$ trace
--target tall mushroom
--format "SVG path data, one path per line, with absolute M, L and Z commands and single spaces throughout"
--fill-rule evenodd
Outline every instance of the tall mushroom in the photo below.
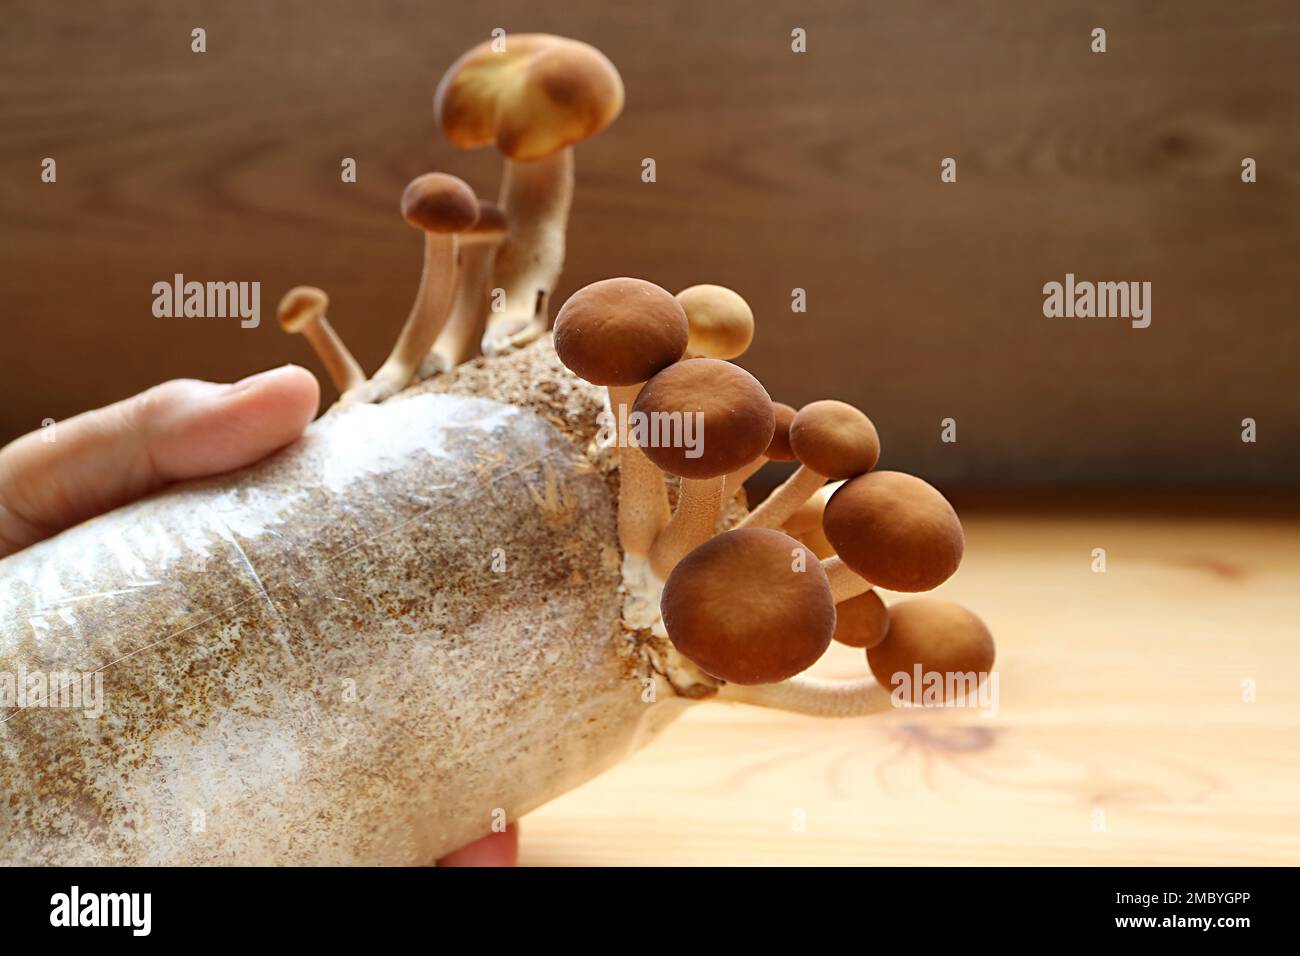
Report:
M 442 77 L 434 98 L 435 121 L 453 145 L 466 150 L 495 144 L 506 160 L 498 201 L 509 222 L 507 236 L 495 259 L 494 284 L 504 290 L 505 309 L 489 315 L 482 350 L 489 355 L 536 337 L 546 329 L 549 301 L 563 263 L 566 230 L 573 189 L 573 146 L 603 130 L 620 115 L 625 94 L 619 72 L 603 54 L 586 43 L 545 34 L 508 35 L 501 50 L 493 40 L 480 44 L 460 57 Z
M 693 358 L 669 366 L 646 382 L 632 407 L 636 422 L 634 438 L 648 459 L 664 471 L 680 478 L 677 506 L 668 525 L 655 537 L 650 553 L 651 570 L 662 580 L 686 554 L 715 534 L 725 475 L 759 455 L 770 443 L 774 428 L 774 415 L 769 394 L 751 374 L 729 362 L 708 358 Z
M 336 388 L 343 393 L 365 381 L 363 370 L 329 323 L 326 315 L 329 301 L 325 291 L 308 285 L 291 288 L 282 298 L 278 307 L 278 319 L 283 330 L 290 334 L 303 334 L 321 361 Z
M 743 527 L 781 527 L 798 507 L 829 479 L 848 479 L 869 471 L 875 466 L 881 450 L 875 427 L 867 416 L 851 405 L 840 401 L 822 400 L 805 405 L 793 418 L 790 428 L 790 445 L 801 466 L 742 522 Z
M 828 648 L 834 630 L 835 612 L 827 579 L 820 566 L 799 543 L 783 533 L 762 528 L 727 531 L 699 546 L 678 563 L 666 580 L 659 605 L 669 638 L 680 653 L 713 676 L 731 683 L 744 685 L 767 684 L 785 680 L 812 665 Z
M 669 522 L 669 507 L 662 474 L 628 438 L 629 412 L 644 382 L 680 359 L 688 341 L 688 319 L 672 295 L 653 283 L 633 278 L 613 278 L 592 283 L 573 294 L 558 312 L 554 332 L 555 349 L 562 363 L 580 377 L 593 384 L 606 387 L 615 424 L 621 481 L 618 506 L 618 534 L 624 553 L 636 559 L 645 559 L 657 534 Z
M 723 489 L 723 500 L 729 499 L 743 486 L 744 482 L 769 461 L 790 461 L 796 458 L 790 446 L 789 439 L 790 426 L 796 413 L 794 408 L 784 403 L 773 402 L 775 425 L 772 439 L 763 454 L 744 466 L 726 476 Z
M 865 474 L 845 483 L 830 499 L 823 515 L 823 528 L 837 555 L 824 562 L 837 603 L 866 591 L 875 585 L 894 591 L 917 592 L 932 589 L 947 580 L 960 564 L 964 549 L 964 534 L 958 515 L 943 495 L 923 480 L 901 472 L 883 471 Z
M 479 201 L 479 217 L 474 226 L 457 236 L 459 251 L 459 277 L 450 314 L 418 373 L 420 379 L 447 372 L 469 359 L 478 348 L 490 308 L 492 272 L 495 255 L 505 237 L 507 228 L 505 217 L 495 204 Z
M 895 689 L 903 701 L 915 704 L 931 703 L 925 695 L 938 691 L 941 704 L 952 706 L 963 702 L 947 695 L 959 684 L 955 681 L 931 679 L 928 675 L 955 676 L 974 675 L 976 688 L 991 673 L 996 654 L 993 638 L 985 624 L 972 612 L 952 602 L 931 598 L 901 601 L 890 608 L 890 625 L 886 639 L 866 651 L 868 666 L 882 687 Z M 918 668 L 923 677 L 920 681 L 915 679 Z M 961 681 L 960 686 L 970 688 L 969 681 Z
M 429 173 L 416 178 L 403 191 L 401 209 L 405 221 L 425 232 L 423 270 L 413 306 L 389 357 L 371 379 L 343 394 L 343 403 L 360 403 L 381 401 L 397 393 L 412 381 L 446 321 L 454 297 L 458 272 L 458 234 L 474 227 L 479 215 L 479 205 L 473 190 L 459 178 L 443 173 Z

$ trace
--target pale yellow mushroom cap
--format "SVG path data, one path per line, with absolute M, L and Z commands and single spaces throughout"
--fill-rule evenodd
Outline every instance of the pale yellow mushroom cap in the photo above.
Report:
M 464 54 L 445 72 L 435 95 L 435 117 L 443 132 L 456 147 L 470 149 L 492 144 L 514 161 L 535 161 L 586 139 L 606 128 L 621 113 L 625 91 L 618 71 L 602 52 L 583 42 L 546 34 L 509 34 L 499 40 L 485 41 Z
M 687 354 L 718 359 L 733 359 L 744 353 L 752 342 L 754 331 L 754 319 L 752 311 L 744 299 L 731 289 L 719 285 L 701 284 L 683 290 L 675 296 L 687 315 L 690 327 Z

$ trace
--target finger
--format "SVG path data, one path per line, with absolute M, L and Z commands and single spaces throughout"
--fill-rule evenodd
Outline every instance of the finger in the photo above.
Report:
M 505 831 L 492 833 L 438 860 L 438 867 L 512 867 L 518 864 L 518 824 L 510 823 Z
M 231 385 L 185 380 L 168 381 L 132 398 L 56 424 L 52 443 L 44 430 L 26 435 L 0 450 L 0 558 L 84 520 L 145 495 L 175 481 L 218 474 L 251 464 L 298 438 L 318 410 L 319 388 L 315 378 L 301 367 L 287 366 L 255 375 Z

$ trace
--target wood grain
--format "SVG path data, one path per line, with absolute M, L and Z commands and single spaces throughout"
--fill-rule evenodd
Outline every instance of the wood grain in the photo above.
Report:
M 523 821 L 522 858 L 526 864 L 837 864 L 1215 865 L 1300 864 L 1300 642 L 1296 641 L 1300 609 L 1300 510 L 1293 499 L 1282 508 L 1221 510 L 1220 501 L 1200 497 L 1190 511 L 1147 498 L 1120 509 L 1055 505 L 1040 510 L 1004 499 L 999 506 L 963 514 L 968 533 L 967 561 L 940 593 L 975 609 L 992 628 L 998 645 L 999 714 L 988 720 L 968 711 L 910 710 L 836 723 L 721 703 L 700 705 L 629 762 L 532 814 Z M 815 669 L 825 676 L 857 677 L 866 671 L 860 652 L 837 646 Z M 1090 571 L 1094 547 L 1107 548 L 1107 573 Z M 1243 703 L 1242 680 L 1257 684 L 1256 703 Z M 806 830 L 797 832 L 795 811 L 803 812 Z M 1093 829 L 1100 809 L 1106 829 Z
M 674 289 L 705 280 L 734 285 L 753 303 L 762 328 L 745 362 L 782 401 L 840 396 L 868 410 L 883 434 L 885 462 L 951 484 L 1043 485 L 1058 482 L 1294 483 L 1299 476 L 1300 261 L 1300 12 L 1290 0 L 1107 2 L 828 2 L 597 4 L 354 2 L 330 0 L 182 4 L 129 0 L 107 10 L 23 0 L 6 4 L 0 40 L 0 440 L 176 375 L 231 379 L 276 362 L 314 362 L 270 320 L 276 298 L 294 283 L 320 284 L 331 294 L 335 324 L 369 369 L 384 357 L 418 282 L 420 240 L 395 213 L 403 183 L 432 167 L 459 174 L 490 195 L 499 169 L 491 153 L 458 153 L 434 136 L 430 104 L 437 77 L 454 56 L 498 27 L 574 34 L 603 48 L 624 72 L 628 109 L 610 131 L 580 148 L 570 261 L 561 296 L 598 277 L 636 273 Z M 1153 327 L 1043 318 L 1041 286 L 1071 271 L 1083 278 L 1152 281 Z M 150 286 L 179 272 L 190 278 L 263 282 L 263 325 L 245 332 L 229 321 L 154 319 Z M 1109 53 L 1090 54 L 1087 32 L 1098 24 L 1109 29 Z M 1243 186 L 1238 173 L 1243 155 L 1259 160 L 1260 182 Z M 939 160 L 958 158 L 958 183 L 939 183 Z M 1258 419 L 1258 444 L 1239 442 L 1240 420 Z M 40 160 L 57 158 L 59 183 L 40 183 Z M 958 443 L 939 442 L 941 418 L 958 419 Z M 190 53 L 190 29 L 208 29 L 208 53 Z M 808 53 L 789 52 L 792 27 L 808 30 Z M 356 157 L 360 181 L 343 185 L 338 164 Z M 807 289 L 809 312 L 790 313 L 792 288 Z M 656 158 L 658 182 L 640 182 L 641 159 Z

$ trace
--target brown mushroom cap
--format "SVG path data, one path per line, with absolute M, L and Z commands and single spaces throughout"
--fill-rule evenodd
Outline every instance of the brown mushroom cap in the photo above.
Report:
M 639 279 L 623 277 L 597 281 L 575 292 L 558 311 L 554 326 L 554 342 L 559 358 L 571 371 L 592 384 L 610 386 L 624 386 L 640 384 L 680 359 L 686 348 L 689 328 L 685 314 L 671 294 L 655 284 Z
M 880 443 L 875 427 L 867 416 L 852 405 L 834 400 L 822 400 L 813 402 L 801 408 L 791 422 L 789 438 L 792 451 L 800 462 L 816 473 L 832 479 L 851 478 L 869 471 L 878 462 Z
M 806 669 L 826 651 L 834 631 L 835 615 L 829 583 L 819 563 L 797 541 L 780 532 L 758 528 L 727 531 L 696 548 L 676 565 L 665 583 L 660 605 L 664 625 L 676 649 L 712 676 L 732 683 L 749 685 L 781 681 Z M 803 550 L 802 570 L 796 570 L 796 552 Z
M 915 668 L 919 663 L 923 675 L 942 674 L 945 693 L 949 685 L 946 674 L 978 674 L 980 682 L 991 671 L 995 658 L 994 641 L 987 627 L 975 614 L 955 603 L 932 598 L 923 598 L 900 602 L 889 607 L 889 632 L 882 643 L 867 650 L 866 657 L 871 671 L 883 688 L 894 689 L 894 674 L 907 674 L 911 695 L 902 697 L 912 703 L 924 703 L 925 685 L 915 680 Z M 944 697 L 944 703 L 956 703 Z
M 479 216 L 479 202 L 473 190 L 460 178 L 444 173 L 427 173 L 409 182 L 402 195 L 400 206 L 403 218 L 411 225 L 430 233 L 459 233 L 470 229 L 477 223 Z
M 672 364 L 644 384 L 633 406 L 633 411 L 645 415 L 655 433 L 655 416 L 670 415 L 680 421 L 683 415 L 699 422 L 695 437 L 697 457 L 688 457 L 693 450 L 680 440 L 640 449 L 661 470 L 684 478 L 703 479 L 720 477 L 758 458 L 771 441 L 775 423 L 771 399 L 759 381 L 741 367 L 719 359 L 693 358 Z
M 752 311 L 744 298 L 729 288 L 710 284 L 699 284 L 680 291 L 676 297 L 688 317 L 690 328 L 688 352 L 695 355 L 721 359 L 733 359 L 744 353 L 752 342 L 754 331 L 754 319 Z
M 300 332 L 307 324 L 323 316 L 328 308 L 328 295 L 317 287 L 299 286 L 291 289 L 282 298 L 278 307 L 278 319 L 284 331 L 293 334 Z
M 841 559 L 854 572 L 874 584 L 895 591 L 915 592 L 932 589 L 950 577 L 959 565 L 964 551 L 964 534 L 959 518 L 948 501 L 932 486 L 917 477 L 898 472 L 884 471 L 867 473 L 845 483 L 831 496 L 823 514 L 823 529 Z
M 835 607 L 837 613 L 834 640 L 847 646 L 869 649 L 879 644 L 885 639 L 890 626 L 889 611 L 881 599 L 873 590 L 842 602 Z
M 764 454 L 769 460 L 782 461 L 789 461 L 797 459 L 790 445 L 790 428 L 797 411 L 790 405 L 774 401 L 773 408 L 775 419 L 775 426 L 772 438 Z
M 591 137 L 608 126 L 620 114 L 624 100 L 623 84 L 617 69 L 599 50 L 582 42 L 546 34 L 510 34 L 501 53 L 493 50 L 493 41 L 485 41 L 461 56 L 444 74 L 435 93 L 435 119 L 449 140 L 458 148 L 471 149 L 493 144 L 505 155 L 515 161 L 534 161 Z

